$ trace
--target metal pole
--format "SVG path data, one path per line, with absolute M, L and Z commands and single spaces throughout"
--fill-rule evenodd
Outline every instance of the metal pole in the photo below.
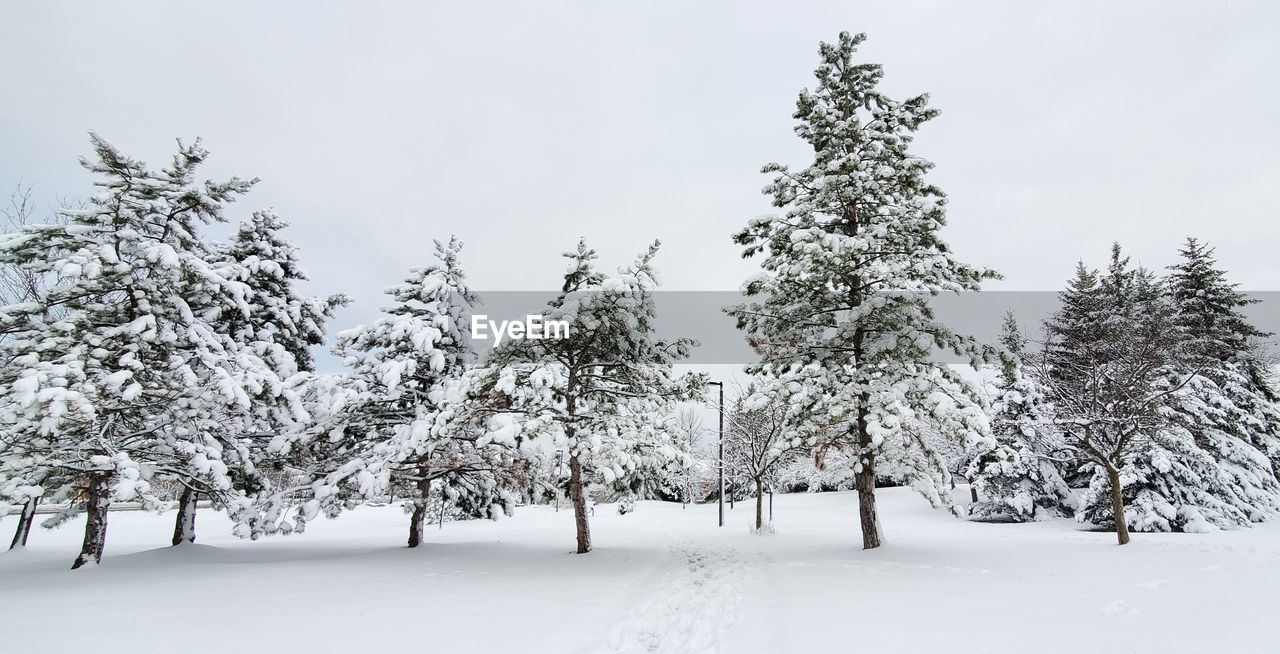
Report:
M 719 463 L 718 467 L 719 477 L 718 508 L 718 526 L 723 527 L 725 523 L 724 498 L 725 490 L 725 478 L 724 474 L 725 470 L 724 453 L 724 387 L 723 382 L 709 382 L 719 387 L 719 433 L 718 456 Z
M 441 491 L 441 504 L 439 513 L 438 528 L 442 530 L 445 511 L 445 504 L 446 498 L 445 491 L 442 484 Z
M 561 450 L 556 450 L 556 469 L 555 474 L 556 476 L 554 489 L 555 495 L 555 512 L 558 513 L 561 497 L 561 489 L 559 482 L 563 474 L 563 455 Z

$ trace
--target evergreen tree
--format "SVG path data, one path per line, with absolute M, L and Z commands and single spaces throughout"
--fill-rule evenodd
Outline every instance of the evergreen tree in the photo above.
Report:
M 1255 340 L 1272 336 L 1253 326 L 1242 312 L 1243 308 L 1257 302 L 1237 290 L 1239 285 L 1228 282 L 1225 270 L 1220 269 L 1213 255 L 1213 249 L 1194 238 L 1188 238 L 1179 252 L 1182 261 L 1170 267 L 1169 290 L 1177 310 L 1177 324 L 1193 342 L 1193 355 L 1204 360 L 1261 365 L 1253 355 Z M 1274 399 L 1275 392 L 1269 384 L 1269 375 L 1261 375 L 1257 382 L 1260 390 Z
M 1181 520 L 1199 529 L 1243 525 L 1273 516 L 1280 507 L 1280 485 L 1276 477 L 1277 452 L 1280 435 L 1280 411 L 1269 373 L 1256 352 L 1258 340 L 1269 336 L 1252 325 L 1240 310 L 1254 302 L 1230 284 L 1212 256 L 1212 249 L 1190 238 L 1179 253 L 1183 260 L 1171 268 L 1167 287 L 1176 308 L 1175 320 L 1189 353 L 1187 367 L 1195 369 L 1199 377 L 1178 397 L 1171 418 L 1177 427 L 1185 430 L 1193 443 L 1216 461 L 1216 472 L 1208 478 L 1206 493 L 1223 506 L 1215 511 L 1201 511 L 1193 520 Z
M 1101 332 L 1100 321 L 1105 309 L 1098 272 L 1088 268 L 1080 261 L 1065 289 L 1058 294 L 1059 308 L 1045 323 L 1046 340 L 1044 358 L 1056 364 L 1048 367 L 1047 372 L 1053 379 L 1068 382 L 1079 382 L 1071 377 L 1080 373 L 1079 367 L 1071 364 L 1089 359 L 1093 349 L 1097 347 Z
M 17 441 L 32 438 L 31 434 L 16 434 L 0 429 L 0 518 L 15 510 L 19 513 L 10 549 L 25 547 L 31 531 L 39 502 L 48 497 L 64 500 L 72 491 L 75 479 L 58 469 L 39 465 L 18 453 Z M 60 311 L 44 302 L 49 287 L 57 281 L 55 276 L 38 272 L 10 263 L 0 263 L 0 304 L 31 303 L 49 307 L 51 313 L 40 318 L 45 321 L 56 321 Z M 0 214 L 6 232 L 17 232 L 32 224 L 36 218 L 31 187 L 19 186 L 10 197 L 9 205 L 0 210 Z M 61 214 L 55 213 L 48 218 L 55 224 L 65 224 L 66 220 Z M 37 473 L 25 476 L 24 471 Z
M 1181 262 L 1171 267 L 1168 284 L 1177 312 L 1176 321 L 1190 347 L 1194 364 L 1204 369 L 1204 375 L 1220 387 L 1240 414 L 1237 419 L 1241 429 L 1237 434 L 1268 456 L 1274 470 L 1280 470 L 1280 395 L 1269 363 L 1260 351 L 1260 341 L 1273 335 L 1261 331 L 1251 324 L 1243 312 L 1244 308 L 1258 301 L 1237 291 L 1238 285 L 1227 282 L 1226 273 L 1218 267 L 1212 249 L 1190 237 L 1180 251 Z
M 1098 271 L 1088 268 L 1080 260 L 1065 289 L 1058 293 L 1059 309 L 1045 321 L 1044 328 L 1046 337 L 1038 367 L 1044 375 L 1044 382 L 1063 386 L 1082 387 L 1086 380 L 1072 377 L 1089 367 L 1083 363 L 1090 359 L 1101 338 L 1099 321 L 1104 309 Z M 1062 476 L 1069 487 L 1076 488 L 1089 485 L 1094 475 L 1094 466 L 1086 456 L 1081 456 L 1068 449 L 1063 463 Z
M 682 453 L 674 433 L 661 424 L 659 417 L 671 415 L 675 403 L 699 398 L 706 380 L 702 375 L 675 376 L 671 364 L 686 356 L 693 342 L 683 339 L 663 342 L 654 335 L 655 309 L 653 295 L 658 283 L 652 262 L 659 245 L 655 242 L 635 263 L 608 277 L 595 269 L 596 253 L 580 241 L 576 250 L 565 254 L 570 263 L 561 292 L 550 304 L 544 322 L 563 321 L 569 326 L 562 338 L 511 340 L 496 350 L 483 381 L 477 385 L 475 412 L 485 421 L 493 438 L 523 445 L 526 452 L 557 450 L 567 453 L 568 475 L 561 480 L 573 504 L 578 554 L 591 551 L 586 488 L 592 481 L 632 493 Z
M 40 302 L 12 303 L 0 309 L 3 358 L 13 364 L 3 369 L 3 423 L 15 440 L 11 453 L 29 462 L 26 472 L 5 471 L 34 483 L 45 470 L 60 469 L 76 479 L 88 517 L 82 550 L 73 567 L 101 560 L 110 502 L 136 500 L 158 507 L 150 482 L 155 477 L 179 477 L 240 517 L 249 501 L 226 462 L 228 458 L 250 459 L 242 444 L 226 435 L 247 431 L 241 425 L 251 418 L 252 395 L 286 395 L 290 392 L 263 360 L 216 329 L 230 312 L 249 314 L 250 290 L 211 262 L 216 258 L 197 233 L 201 225 L 222 220 L 223 206 L 249 190 L 253 181 L 198 182 L 194 174 L 208 154 L 198 143 L 180 146 L 170 165 L 156 172 L 92 135 L 96 159 L 84 161 L 102 191 L 85 210 L 67 212 L 67 225 L 30 225 L 0 241 L 0 260 L 32 273 L 56 275 L 58 281 Z M 49 322 L 50 307 L 58 307 L 58 319 Z M 71 516 L 70 510 L 52 519 L 54 524 Z
M 797 104 L 797 134 L 814 148 L 814 162 L 800 171 L 770 163 L 763 170 L 776 175 L 765 191 L 784 215 L 753 220 L 735 238 L 747 257 L 763 253 L 763 274 L 748 281 L 743 292 L 755 301 L 729 310 L 765 355 L 755 369 L 783 379 L 789 390 L 784 402 L 810 415 L 809 444 L 817 445 L 819 418 L 845 418 L 856 457 L 854 464 L 864 548 L 878 547 L 881 541 L 874 495 L 878 456 L 899 453 L 904 474 L 929 486 L 927 497 L 949 503 L 949 474 L 938 456 L 902 427 L 917 417 L 931 424 L 947 437 L 969 441 L 986 437 L 987 425 L 976 389 L 954 370 L 933 358 L 936 349 L 949 350 L 977 364 L 986 360 L 987 349 L 940 324 L 928 305 L 928 297 L 937 293 L 973 291 L 996 273 L 959 263 L 939 234 L 946 221 L 946 196 L 924 178 L 932 164 L 908 151 L 916 129 L 939 113 L 928 106 L 925 94 L 896 102 L 876 90 L 883 73 L 880 65 L 854 62 L 855 49 L 866 37 L 842 33 L 836 44 L 821 44 L 816 89 L 802 91 Z
M 966 476 L 970 481 L 974 499 L 969 515 L 978 520 L 1008 520 L 1022 522 L 1045 517 L 1070 515 L 1075 504 L 1071 491 L 1053 464 L 1050 456 L 1057 448 L 1057 435 L 1052 428 L 1052 415 L 1039 385 L 1034 379 L 1023 374 L 1022 363 L 1025 356 L 1026 339 L 1020 332 L 1012 311 L 1004 316 L 1000 341 L 1006 353 L 995 387 L 996 397 L 992 407 L 992 429 L 996 447 L 979 452 L 971 461 Z
M 472 309 L 479 300 L 467 285 L 459 257 L 462 243 L 455 238 L 446 243 L 436 242 L 436 262 L 412 271 L 405 281 L 387 291 L 393 302 L 376 323 L 339 333 L 337 349 L 351 369 L 350 380 L 330 380 L 318 394 L 332 404 L 315 415 L 313 426 L 276 444 L 282 455 L 301 448 L 316 467 L 310 473 L 315 479 L 298 490 L 308 499 L 293 516 L 293 524 L 281 523 L 283 512 L 271 505 L 265 530 L 297 531 L 321 511 L 334 516 L 356 499 L 371 499 L 388 491 L 405 498 L 409 521 L 408 547 L 417 547 L 422 541 L 429 497 L 434 483 L 448 501 L 468 514 L 494 518 L 513 509 L 516 467 L 509 450 L 445 417 L 466 401 L 466 375 L 476 361 L 469 334 Z M 278 493 L 274 501 L 277 506 L 287 495 Z
M 229 317 L 227 329 L 238 341 L 270 344 L 284 351 L 270 355 L 279 370 L 314 371 L 314 362 L 310 349 L 324 342 L 326 324 L 336 310 L 351 301 L 345 295 L 337 294 L 322 298 L 301 296 L 296 286 L 309 279 L 300 264 L 296 246 L 283 238 L 281 231 L 289 225 L 270 211 L 257 211 L 248 221 L 241 223 L 234 237 L 221 251 L 224 260 L 235 264 L 243 282 L 253 291 L 249 315 L 235 314 Z
M 304 383 L 306 377 L 298 374 L 314 370 L 310 347 L 323 343 L 325 324 L 335 310 L 349 301 L 344 295 L 315 298 L 300 296 L 295 285 L 308 279 L 298 259 L 297 248 L 279 234 L 288 224 L 269 211 L 256 211 L 248 221 L 242 222 L 231 241 L 217 249 L 218 262 L 227 278 L 242 282 L 249 290 L 247 315 L 241 312 L 228 312 L 218 327 L 241 347 L 249 349 L 269 365 L 279 378 L 294 386 Z M 265 388 L 253 396 L 252 408 L 255 420 L 248 426 L 252 433 L 228 434 L 227 438 L 238 439 L 249 459 L 227 458 L 233 474 L 248 482 L 253 479 L 255 492 L 268 490 L 265 480 L 255 472 L 257 465 L 273 458 L 266 450 L 270 437 L 292 428 L 298 408 L 287 402 L 275 401 L 280 396 Z M 172 545 L 194 542 L 198 488 L 178 477 L 181 487 Z

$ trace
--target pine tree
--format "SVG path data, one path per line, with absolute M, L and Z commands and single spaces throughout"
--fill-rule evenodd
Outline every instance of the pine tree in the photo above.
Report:
M 1247 427 L 1240 435 L 1269 457 L 1275 470 L 1280 470 L 1280 392 L 1268 363 L 1260 353 L 1260 341 L 1271 336 L 1252 325 L 1243 313 L 1244 308 L 1257 302 L 1237 290 L 1238 286 L 1227 281 L 1226 273 L 1218 267 L 1212 249 L 1190 237 L 1180 251 L 1183 261 L 1172 267 L 1169 277 L 1170 292 L 1177 309 L 1177 324 L 1190 344 L 1194 363 L 1205 369 L 1204 375 L 1219 385 L 1240 412 L 1240 424 Z
M 110 502 L 136 500 L 158 507 L 150 482 L 155 477 L 180 476 L 238 515 L 249 502 L 225 463 L 229 455 L 248 458 L 240 443 L 224 437 L 250 416 L 251 396 L 261 392 L 284 395 L 289 392 L 267 364 L 215 328 L 229 311 L 249 314 L 249 289 L 220 272 L 197 230 L 201 225 L 222 220 L 223 206 L 249 190 L 254 182 L 235 178 L 222 182 L 196 182 L 196 170 L 208 155 L 198 142 L 180 146 L 170 165 L 156 172 L 92 135 L 96 159 L 84 161 L 102 191 L 85 210 L 67 212 L 67 225 L 31 225 L 0 242 L 0 260 L 36 274 L 56 274 L 58 281 L 41 302 L 10 304 L 0 310 L 4 359 L 15 363 L 3 371 L 4 425 L 17 439 L 13 452 L 31 462 L 26 480 L 52 468 L 70 472 L 76 479 L 88 517 L 83 547 L 73 567 L 101 560 Z M 56 321 L 44 320 L 55 305 L 61 311 Z M 66 511 L 53 522 L 71 517 Z
M 612 470 L 608 473 L 603 472 L 589 485 L 598 501 L 618 501 L 620 514 L 635 511 L 637 500 L 684 501 L 687 483 L 693 476 L 693 469 L 702 457 L 693 447 L 686 432 L 672 416 L 653 411 L 638 414 L 641 416 L 623 437 L 637 445 L 636 450 L 641 453 L 631 468 L 622 470 L 620 475 Z M 569 481 L 569 477 L 561 475 L 556 481 L 562 489 Z M 606 481 L 607 476 L 612 476 L 612 481 Z
M 278 506 L 271 507 L 265 530 L 297 531 L 321 511 L 333 517 L 356 499 L 372 499 L 388 491 L 405 498 L 409 521 L 408 547 L 416 547 L 422 542 L 429 498 L 435 483 L 450 502 L 468 514 L 494 518 L 513 509 L 516 465 L 509 450 L 445 417 L 466 402 L 466 377 L 476 358 L 469 336 L 471 313 L 479 298 L 469 288 L 459 259 L 462 243 L 455 238 L 446 243 L 436 242 L 436 262 L 413 270 L 404 282 L 387 290 L 392 302 L 378 322 L 339 333 L 337 349 L 351 369 L 350 380 L 328 380 L 318 394 L 331 404 L 315 414 L 313 426 L 275 445 L 282 455 L 303 449 L 316 467 L 309 473 L 315 479 L 300 489 L 307 499 L 288 524 Z M 287 496 L 281 493 L 273 500 L 277 506 Z
M 1091 348 L 1096 347 L 1101 331 L 1099 321 L 1104 309 L 1098 271 L 1087 268 L 1081 260 L 1076 267 L 1073 278 L 1069 280 L 1066 289 L 1058 294 L 1059 308 L 1046 322 L 1045 329 L 1048 338 L 1045 345 L 1045 358 L 1058 364 L 1047 369 L 1052 378 L 1066 381 L 1079 372 L 1076 366 L 1069 364 L 1075 361 L 1087 359 Z
M 659 248 L 656 242 L 633 264 L 608 277 L 595 269 L 596 252 L 580 241 L 576 250 L 565 254 L 570 263 L 561 292 L 550 304 L 543 321 L 565 321 L 569 332 L 560 338 L 512 340 L 497 349 L 475 394 L 476 408 L 496 440 L 524 444 L 525 451 L 556 450 L 567 453 L 568 475 L 562 481 L 573 504 L 578 554 L 591 551 L 586 488 L 591 482 L 634 492 L 638 481 L 651 477 L 682 453 L 671 431 L 660 426 L 659 418 L 671 415 L 675 403 L 699 398 L 706 380 L 702 375 L 675 376 L 671 364 L 686 356 L 693 343 L 684 338 L 665 342 L 654 335 L 655 309 L 653 295 L 658 283 L 652 262 Z
M 1032 378 L 1023 374 L 1026 340 L 1019 330 L 1013 312 L 1007 312 L 1003 321 L 1000 342 L 1006 353 L 995 387 L 996 397 L 992 407 L 992 430 L 995 441 L 995 448 L 979 451 L 970 463 L 967 475 L 975 499 L 969 515 L 978 520 L 1008 520 L 1020 522 L 1055 516 L 1070 515 L 1075 504 L 1071 491 L 1053 464 L 1051 456 L 1056 449 L 1057 434 L 1052 428 L 1052 415 L 1039 384 Z
M 270 353 L 278 370 L 314 371 L 314 361 L 309 349 L 324 342 L 326 324 L 336 310 L 351 301 L 345 295 L 337 294 L 322 298 L 301 296 L 295 286 L 309 279 L 300 264 L 296 246 L 284 239 L 280 232 L 289 225 L 271 211 L 257 211 L 250 220 L 242 223 L 233 238 L 221 251 L 222 257 L 237 266 L 243 282 L 253 291 L 249 315 L 235 314 L 229 316 L 227 330 L 240 342 L 268 343 L 282 349 L 283 353 Z
M 1071 376 L 1088 367 L 1083 363 L 1088 361 L 1101 336 L 1098 321 L 1103 312 L 1103 306 L 1098 271 L 1086 267 L 1083 261 L 1079 261 L 1065 289 L 1058 294 L 1059 308 L 1044 324 L 1046 338 L 1040 360 L 1036 362 L 1045 382 L 1066 386 L 1081 387 L 1086 381 Z M 1062 472 L 1065 482 L 1072 488 L 1087 486 L 1093 478 L 1094 467 L 1087 457 L 1075 455 L 1068 449 Z
M 32 434 L 16 434 L 0 429 L 0 518 L 15 510 L 19 513 L 10 549 L 25 547 L 31 531 L 39 502 L 47 497 L 59 502 L 71 493 L 75 480 L 58 469 L 40 465 L 26 457 L 18 455 L 17 441 L 33 438 Z M 50 286 L 58 281 L 51 274 L 37 272 L 11 263 L 0 263 L 0 304 L 33 303 L 42 306 L 50 306 L 44 300 Z M 0 210 L 6 232 L 17 232 L 34 223 L 36 219 L 31 186 L 20 186 L 11 194 L 8 206 Z M 56 307 L 50 307 L 50 313 L 40 319 L 47 322 L 56 321 L 60 313 Z M 61 214 L 55 213 L 46 219 L 56 224 L 65 224 L 65 218 Z
M 1276 479 L 1277 452 L 1280 448 L 1280 410 L 1268 371 L 1256 353 L 1256 341 L 1268 336 L 1250 323 L 1240 310 L 1254 302 L 1230 283 L 1212 256 L 1214 250 L 1190 238 L 1179 252 L 1183 260 L 1170 269 L 1168 289 L 1176 308 L 1175 322 L 1189 352 L 1187 366 L 1198 371 L 1197 381 L 1177 397 L 1172 418 L 1178 427 L 1187 431 L 1191 440 L 1217 462 L 1216 473 L 1209 477 L 1206 493 L 1223 505 L 1215 511 L 1201 510 L 1194 520 L 1183 520 L 1199 529 L 1242 525 L 1272 517 L 1280 507 L 1280 483 Z
M 987 424 L 976 389 L 955 371 L 932 358 L 936 349 L 949 350 L 978 364 L 986 360 L 988 349 L 940 324 L 927 303 L 931 294 L 977 290 L 981 281 L 996 273 L 958 263 L 939 233 L 946 221 L 946 196 L 924 178 L 933 164 L 909 152 L 915 130 L 939 113 L 928 106 L 925 94 L 896 102 L 876 90 L 883 73 L 880 65 L 854 62 L 856 49 L 866 36 L 842 33 L 837 44 L 821 44 L 816 90 L 802 90 L 796 107 L 797 134 L 814 148 L 814 162 L 800 171 L 770 163 L 763 170 L 776 175 L 765 191 L 784 215 L 753 220 L 735 238 L 747 257 L 763 253 L 763 275 L 748 281 L 743 292 L 756 301 L 729 310 L 765 354 L 757 370 L 784 379 L 795 391 L 785 401 L 818 418 L 846 418 L 853 448 L 864 548 L 878 547 L 881 543 L 874 491 L 880 454 L 901 453 L 900 467 L 916 481 L 946 487 L 930 489 L 925 495 L 949 503 L 949 474 L 937 456 L 903 427 L 915 418 L 927 421 L 948 437 L 968 441 L 986 437 Z M 808 442 L 815 446 L 817 427 Z
M 258 211 L 240 225 L 232 240 L 216 251 L 224 274 L 245 284 L 249 291 L 249 313 L 228 312 L 219 328 L 241 347 L 249 349 L 266 362 L 279 378 L 295 385 L 304 382 L 299 373 L 310 373 L 314 367 L 310 347 L 323 343 L 325 325 L 335 310 L 350 301 L 343 295 L 315 298 L 299 296 L 295 285 L 308 279 L 299 262 L 296 247 L 279 234 L 288 224 L 269 211 Z M 240 441 L 250 458 L 227 460 L 233 471 L 241 480 L 254 480 L 253 491 L 266 491 L 267 487 L 256 473 L 257 464 L 272 457 L 265 450 L 271 436 L 289 429 L 295 424 L 296 408 L 285 402 L 276 402 L 272 389 L 263 389 L 253 397 L 254 422 L 251 433 L 227 435 Z M 182 489 L 179 499 L 172 545 L 194 542 L 196 509 L 199 493 L 196 487 L 179 479 Z

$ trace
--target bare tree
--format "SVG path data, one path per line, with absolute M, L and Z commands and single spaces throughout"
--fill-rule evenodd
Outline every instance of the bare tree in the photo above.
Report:
M 43 297 L 47 281 L 45 276 L 25 270 L 13 264 L 0 264 L 0 300 L 6 304 L 20 302 L 31 301 Z M 32 198 L 33 191 L 32 186 L 19 184 L 11 193 L 5 205 L 0 208 L 0 223 L 6 233 L 12 233 L 33 222 L 36 213 L 35 204 Z M 54 220 L 65 220 L 55 213 Z
M 765 401 L 754 394 L 754 388 L 747 388 L 730 407 L 725 434 L 725 466 L 730 475 L 749 482 L 755 489 L 755 530 L 764 528 L 763 497 L 766 488 L 772 490 L 783 467 L 800 457 L 808 450 L 804 440 L 789 429 L 786 407 L 772 399 Z
M 1103 469 L 1110 483 L 1111 510 L 1119 545 L 1129 541 L 1121 474 L 1131 457 L 1150 445 L 1164 421 L 1162 413 L 1171 397 L 1190 382 L 1198 373 L 1180 374 L 1180 348 L 1172 307 L 1155 280 L 1144 270 L 1129 271 L 1116 246 L 1109 275 L 1099 280 L 1082 267 L 1070 290 L 1063 294 L 1064 308 L 1046 324 L 1045 355 L 1032 361 L 1032 372 L 1046 385 L 1046 393 L 1054 405 L 1057 423 L 1063 431 L 1066 448 Z
M 706 430 L 696 410 L 691 407 L 685 407 L 676 414 L 671 429 L 683 442 L 682 449 L 686 450 L 688 457 L 681 460 L 678 468 L 673 476 L 681 498 L 682 508 L 686 508 L 689 504 L 704 498 L 710 493 L 715 484 L 712 474 L 717 465 L 714 454 L 708 451 L 701 440 Z

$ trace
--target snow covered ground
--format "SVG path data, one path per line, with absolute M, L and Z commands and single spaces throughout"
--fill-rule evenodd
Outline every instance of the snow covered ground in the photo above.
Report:
M 309 652 L 380 652 L 387 651 L 572 653 L 705 652 L 1260 652 L 1280 651 L 1274 601 L 1280 584 L 1280 524 L 1213 534 L 1135 534 L 1133 544 L 1118 548 L 1111 533 L 1082 531 L 1071 521 L 1013 525 L 977 524 L 956 520 L 905 489 L 883 489 L 880 494 L 887 545 L 876 551 L 860 551 L 855 496 L 845 493 L 776 497 L 776 535 L 749 535 L 750 503 L 739 504 L 722 530 L 715 527 L 715 507 L 641 503 L 636 512 L 621 517 L 611 506 L 598 507 L 592 523 L 596 552 L 574 556 L 572 514 L 547 507 L 521 508 L 514 519 L 452 523 L 428 531 L 429 544 L 414 551 L 403 547 L 407 519 L 396 507 L 364 507 L 333 521 L 319 520 L 300 536 L 243 543 L 228 535 L 223 519 L 202 510 L 198 545 L 167 548 L 173 516 L 113 511 L 103 565 L 74 572 L 67 569 L 77 549 L 81 524 L 33 534 L 28 551 L 0 554 L 0 642 L 6 652 Z

